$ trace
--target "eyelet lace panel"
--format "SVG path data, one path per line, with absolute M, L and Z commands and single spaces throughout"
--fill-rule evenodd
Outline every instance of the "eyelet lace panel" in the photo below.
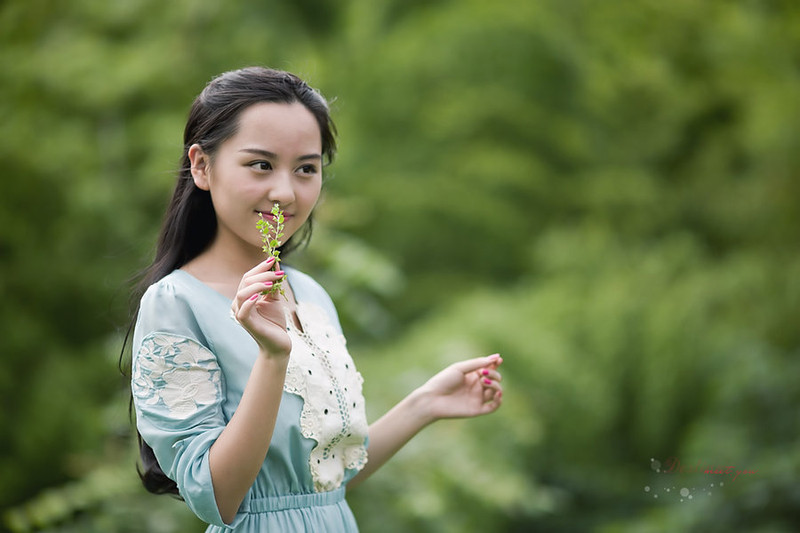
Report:
M 192 415 L 204 406 L 210 405 L 218 401 L 221 387 L 220 369 L 214 355 L 207 349 L 195 341 L 183 337 L 161 333 L 155 333 L 145 337 L 138 353 L 133 359 L 132 370 L 132 391 L 137 400 L 143 404 L 152 406 L 162 403 L 174 418 L 185 419 Z
M 293 341 L 293 347 L 287 371 L 284 390 L 302 397 L 304 401 L 300 421 L 302 435 L 317 442 L 310 455 L 309 464 L 316 492 L 331 491 L 339 487 L 344 479 L 345 469 L 360 470 L 366 464 L 367 456 L 365 441 L 368 429 L 362 392 L 363 380 L 346 348 L 344 337 L 331 325 L 327 313 L 321 308 L 313 304 L 300 302 L 298 306 L 297 313 L 304 331 L 299 331 L 294 327 L 291 318 L 287 316 L 288 329 Z

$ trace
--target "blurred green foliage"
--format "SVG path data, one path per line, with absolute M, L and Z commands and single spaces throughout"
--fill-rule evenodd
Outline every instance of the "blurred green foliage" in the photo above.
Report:
M 315 240 L 295 262 L 317 277 L 334 297 L 363 375 L 372 419 L 435 371 L 456 359 L 498 351 L 504 355 L 506 405 L 492 418 L 439 423 L 422 434 L 350 499 L 363 531 L 787 531 L 800 530 L 800 411 L 800 327 L 800 209 L 800 6 L 780 0 L 638 2 L 550 1 L 278 2 L 13 0 L 0 4 L 0 154 L 6 176 L 0 202 L 0 344 L 5 369 L 0 376 L 0 507 L 3 526 L 13 531 L 183 531 L 203 529 L 179 501 L 145 494 L 136 482 L 125 378 L 117 371 L 118 352 L 127 323 L 129 278 L 148 263 L 180 153 L 183 122 L 191 99 L 215 73 L 253 63 L 298 72 L 331 98 L 340 134 L 340 155 L 329 173 Z M 757 470 L 723 484 L 705 474 L 656 472 L 652 465 L 672 457 L 686 463 Z

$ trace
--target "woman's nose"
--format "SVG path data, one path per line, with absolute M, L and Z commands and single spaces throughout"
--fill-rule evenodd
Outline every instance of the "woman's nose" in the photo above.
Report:
M 270 188 L 268 194 L 268 198 L 270 202 L 285 205 L 291 204 L 295 198 L 294 191 L 290 174 L 287 172 L 277 172 L 273 174 L 269 184 Z

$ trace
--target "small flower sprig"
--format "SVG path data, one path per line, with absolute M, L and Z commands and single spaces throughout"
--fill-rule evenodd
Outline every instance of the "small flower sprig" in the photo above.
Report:
M 278 268 L 280 253 L 281 240 L 284 235 L 284 215 L 278 203 L 275 203 L 272 208 L 271 213 L 274 217 L 274 226 L 260 213 L 260 218 L 257 222 L 257 226 L 263 243 L 262 248 L 263 252 L 275 259 L 273 268 Z M 261 292 L 265 295 L 272 295 L 278 293 L 287 298 L 281 285 L 283 280 L 279 279 L 268 289 Z

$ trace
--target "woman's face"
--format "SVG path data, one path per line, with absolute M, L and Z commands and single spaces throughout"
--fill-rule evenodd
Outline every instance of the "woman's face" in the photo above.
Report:
M 257 222 L 262 214 L 267 218 L 275 202 L 279 204 L 285 215 L 283 243 L 287 241 L 309 217 L 320 195 L 322 176 L 322 152 L 320 128 L 313 114 L 302 103 L 259 103 L 246 108 L 240 115 L 237 133 L 222 143 L 212 159 L 197 145 L 191 146 L 189 153 L 195 185 L 210 192 L 217 218 L 218 226 L 215 243 L 223 239 L 229 245 L 261 248 L 261 238 L 257 228 Z

